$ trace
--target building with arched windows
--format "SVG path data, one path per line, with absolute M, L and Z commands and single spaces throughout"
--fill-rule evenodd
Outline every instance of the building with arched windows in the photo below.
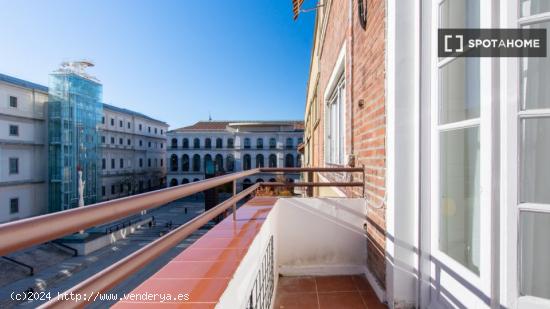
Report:
M 213 166 L 215 172 L 230 173 L 260 167 L 300 167 L 301 159 L 296 147 L 303 141 L 303 121 L 200 121 L 192 125 L 172 130 L 167 132 L 167 139 L 170 145 L 167 152 L 168 172 L 167 181 L 169 185 L 183 184 L 196 179 L 205 179 L 205 166 Z M 274 178 L 274 176 L 258 174 L 247 178 L 249 184 Z M 293 178 L 298 178 L 300 174 L 294 174 Z

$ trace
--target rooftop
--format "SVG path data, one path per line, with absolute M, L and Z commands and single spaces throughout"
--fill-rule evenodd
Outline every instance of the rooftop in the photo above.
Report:
M 3 74 L 0 73 L 0 81 L 1 81 L 21 87 L 25 88 L 39 91 L 43 92 L 48 93 L 48 87 L 28 81 L 24 80 L 14 77 Z
M 304 130 L 304 125 L 303 121 L 296 120 L 280 121 L 272 121 L 250 120 L 231 120 L 213 121 L 206 120 L 202 121 L 199 121 L 192 125 L 179 128 L 169 131 L 170 132 L 185 132 L 208 131 L 225 131 L 228 126 L 293 126 L 295 130 L 300 131 Z
M 130 110 L 125 108 L 117 107 L 116 106 L 105 103 L 103 103 L 103 107 L 104 109 L 108 109 L 117 112 L 124 113 L 132 115 L 143 118 L 160 123 L 164 124 L 168 126 L 166 122 L 150 117 L 141 113 Z
M 43 92 L 47 94 L 49 89 L 47 86 L 42 85 L 21 79 L 11 76 L 0 73 L 0 81 L 15 85 L 21 87 L 25 88 L 39 91 Z M 132 115 L 153 121 L 167 125 L 167 123 L 163 121 L 153 118 L 141 113 L 137 112 L 124 108 L 118 107 L 103 102 L 103 108 L 118 112 Z

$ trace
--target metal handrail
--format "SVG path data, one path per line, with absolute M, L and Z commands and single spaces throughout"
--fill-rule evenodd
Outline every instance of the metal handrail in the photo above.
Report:
M 269 185 L 269 183 L 257 183 L 246 189 L 236 195 L 236 180 L 259 173 L 296 172 L 306 172 L 310 174 L 314 172 L 363 172 L 363 182 L 333 183 L 319 183 L 315 182 L 295 183 L 296 186 L 364 186 L 364 168 L 354 168 L 336 167 L 334 168 L 258 168 L 216 177 L 201 181 L 186 184 L 109 201 L 87 206 L 21 220 L 0 225 L 0 256 L 12 252 L 61 237 L 91 227 L 109 222 L 135 214 L 145 210 L 158 207 L 177 199 L 220 186 L 226 183 L 233 182 L 233 197 L 221 203 L 174 230 L 70 289 L 67 293 L 92 295 L 108 291 L 129 276 L 183 240 L 204 225 L 224 212 L 231 207 L 233 208 L 233 218 L 236 219 L 236 204 L 242 199 L 255 191 L 262 185 Z M 93 299 L 89 297 L 77 304 L 73 300 L 61 297 L 53 299 L 43 306 L 50 307 L 70 307 L 81 306 Z M 293 183 L 283 183 L 287 186 Z
M 250 170 L 216 177 L 205 180 L 122 198 L 99 203 L 87 206 L 29 218 L 7 223 L 0 225 L 0 256 L 22 249 L 49 241 L 88 228 L 133 215 L 145 210 L 155 208 L 175 200 L 225 184 L 241 178 L 259 173 L 259 169 Z
M 262 186 L 285 187 L 359 187 L 363 186 L 363 182 L 261 182 L 260 185 Z
M 62 298 L 54 298 L 39 308 L 56 308 L 81 307 L 87 303 L 95 300 L 93 296 L 108 291 L 150 262 L 178 244 L 194 232 L 215 218 L 223 213 L 248 195 L 254 192 L 259 186 L 259 184 L 255 184 L 198 216 L 135 252 L 96 274 L 65 292 L 66 295 L 88 295 L 87 299 L 74 300 Z
M 260 168 L 260 172 L 266 173 L 279 172 L 363 172 L 365 168 L 359 167 L 291 167 L 287 167 L 285 168 Z

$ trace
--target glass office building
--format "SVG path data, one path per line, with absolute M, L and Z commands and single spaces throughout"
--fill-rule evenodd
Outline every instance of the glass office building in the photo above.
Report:
M 102 111 L 102 86 L 98 80 L 84 72 L 85 68 L 94 65 L 86 61 L 63 63 L 60 69 L 52 73 L 50 77 L 48 112 L 48 156 L 49 213 L 72 208 L 78 207 L 79 197 L 78 187 L 79 183 L 78 171 L 81 170 L 84 183 L 83 199 L 85 205 L 96 203 L 99 199 L 98 192 L 101 182 L 98 164 L 101 154 L 98 127 L 101 121 Z

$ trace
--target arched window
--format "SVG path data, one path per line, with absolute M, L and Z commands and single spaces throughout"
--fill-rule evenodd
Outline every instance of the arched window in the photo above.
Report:
M 171 187 L 179 185 L 178 184 L 178 183 L 177 179 L 173 178 L 172 178 L 170 182 L 170 185 Z
M 233 138 L 228 138 L 227 143 L 227 148 L 234 148 L 234 142 Z
M 189 148 L 189 142 L 188 138 L 184 138 L 182 141 L 182 148 Z
M 216 141 L 216 148 L 218 148 L 219 149 L 223 147 L 223 140 L 221 138 L 217 138 Z
M 178 169 L 178 158 L 176 154 L 172 154 L 171 157 L 170 163 L 171 169 L 170 167 L 171 171 L 177 171 Z
M 293 139 L 291 138 L 287 138 L 286 141 L 286 148 L 288 149 L 292 149 L 293 147 Z
M 296 157 L 296 167 L 301 167 L 302 163 L 301 165 L 301 156 L 299 153 Z
M 232 155 L 228 155 L 226 159 L 226 168 L 228 172 L 233 172 L 235 167 L 235 161 L 233 156 Z
M 271 178 L 270 177 L 269 182 L 276 182 L 276 179 L 275 178 Z
M 263 138 L 257 138 L 256 143 L 256 148 L 259 149 L 263 149 Z
M 181 183 L 184 184 L 185 184 L 189 183 L 189 180 L 187 178 L 183 178 Z
M 177 148 L 178 142 L 176 138 L 172 138 L 171 143 L 171 147 L 173 148 Z
M 251 156 L 249 154 L 245 154 L 243 157 L 243 170 L 247 170 L 251 169 Z
M 251 143 L 250 138 L 245 138 L 244 141 L 244 148 L 246 149 L 250 149 L 251 147 Z
M 189 160 L 189 156 L 187 154 L 183 154 L 181 159 L 182 161 L 182 171 L 189 171 L 190 164 Z
M 267 160 L 269 160 L 268 164 L 270 165 L 267 165 L 271 168 L 276 168 L 277 166 L 277 156 L 275 154 L 271 154 L 270 156 L 269 154 L 269 159 Z
M 301 138 L 298 138 L 298 144 L 302 144 L 303 142 L 303 138 L 299 137 Z
M 247 178 L 243 180 L 243 185 L 242 183 L 243 190 L 249 187 L 250 187 L 251 183 L 252 183 L 250 179 Z
M 194 177 L 193 182 L 197 182 L 201 180 L 197 178 L 195 178 Z
M 200 171 L 201 161 L 200 155 L 196 154 L 193 157 L 193 171 L 197 172 Z
M 276 139 L 274 138 L 270 138 L 269 143 L 270 150 L 271 149 L 275 149 L 277 144 Z
M 294 158 L 292 154 L 287 154 L 285 157 L 285 167 L 294 167 Z
M 205 141 L 205 148 L 211 148 L 212 146 L 211 140 L 210 138 L 206 138 Z
M 223 161 L 223 156 L 221 154 L 217 154 L 215 157 L 215 170 L 218 171 L 222 171 L 224 170 Z
M 265 181 L 261 178 L 258 178 L 256 181 L 256 183 L 260 183 Z
M 195 149 L 201 148 L 200 147 L 200 140 L 199 138 L 195 138 L 193 141 L 193 145 Z
M 205 173 L 209 173 L 209 174 L 214 172 L 214 168 L 213 164 L 212 157 L 210 154 L 206 154 L 204 157 L 204 169 Z
M 256 157 L 256 168 L 263 168 L 264 166 L 264 156 L 262 154 L 258 154 Z

